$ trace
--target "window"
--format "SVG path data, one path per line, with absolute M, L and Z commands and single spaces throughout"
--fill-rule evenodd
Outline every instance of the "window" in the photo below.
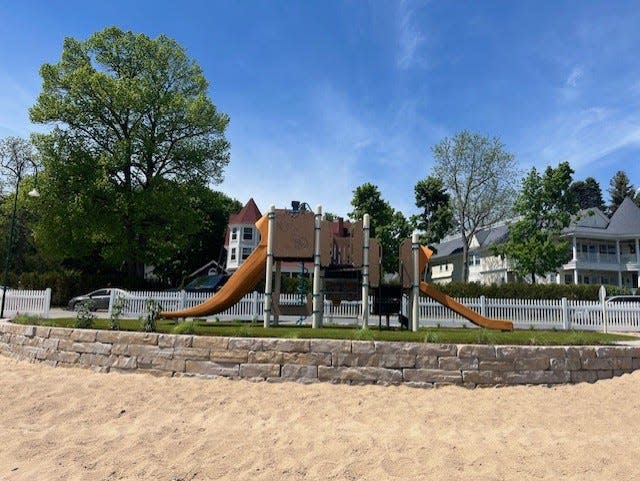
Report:
M 565 284 L 572 284 L 573 282 L 573 276 L 570 274 L 565 274 Z
M 232 248 L 231 251 L 231 255 L 230 259 L 233 261 L 236 260 L 236 248 Z
M 243 247 L 242 250 L 242 259 L 243 261 L 247 259 L 250 255 L 252 251 L 252 249 L 247 247 Z
M 253 238 L 253 228 L 249 227 L 244 227 L 243 230 L 243 240 L 252 240 Z
M 231 236 L 231 240 L 236 240 L 237 238 L 237 230 L 239 230 L 235 227 L 232 228 Z

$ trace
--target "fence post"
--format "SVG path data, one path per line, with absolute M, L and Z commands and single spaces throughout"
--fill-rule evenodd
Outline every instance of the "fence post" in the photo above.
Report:
M 113 306 L 115 301 L 116 293 L 114 289 L 113 288 L 110 292 L 109 304 L 108 309 L 108 316 L 111 317 L 113 310 Z
M 187 296 L 186 289 L 185 291 L 184 289 L 180 291 L 180 304 L 179 309 L 183 309 L 186 307 L 187 301 Z
M 568 304 L 567 299 L 568 298 L 564 297 L 561 299 L 562 313 L 562 325 L 564 330 L 569 330 L 570 326 L 569 319 Z
M 481 295 L 480 298 L 480 313 L 483 317 L 487 317 L 486 297 L 483 295 Z
M 51 288 L 46 288 L 45 292 L 44 305 L 44 310 L 43 315 L 45 318 L 49 318 L 50 313 L 51 295 Z
M 258 314 L 259 306 L 258 307 L 259 298 L 258 291 L 253 290 L 252 295 L 252 322 L 256 322 L 258 318 Z

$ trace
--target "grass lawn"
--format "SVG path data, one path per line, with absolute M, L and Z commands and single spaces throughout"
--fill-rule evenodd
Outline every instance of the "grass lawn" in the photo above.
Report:
M 158 320 L 155 332 L 237 337 L 266 337 L 308 339 L 313 338 L 322 339 L 371 340 L 466 344 L 505 344 L 528 345 L 595 345 L 612 344 L 618 341 L 637 340 L 637 337 L 588 331 L 564 331 L 518 330 L 511 332 L 504 332 L 471 328 L 423 328 L 416 332 L 393 329 L 385 329 L 379 330 L 377 326 L 365 330 L 350 326 L 327 326 L 321 329 L 313 329 L 307 326 L 283 325 L 271 327 L 266 329 L 260 324 L 236 321 L 232 322 L 212 322 L 198 321 L 178 323 L 166 320 Z M 74 327 L 76 318 L 56 319 L 42 319 L 26 316 L 21 316 L 13 320 L 17 323 L 62 327 Z M 125 319 L 120 321 L 120 330 L 133 331 L 140 331 L 140 320 Z M 109 319 L 95 319 L 92 326 L 97 329 L 109 329 Z

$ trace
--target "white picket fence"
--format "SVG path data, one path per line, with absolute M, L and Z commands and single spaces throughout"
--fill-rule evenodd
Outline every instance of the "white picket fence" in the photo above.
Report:
M 11 289 L 6 289 L 6 298 L 4 304 L 4 314 L 5 318 L 13 317 L 18 314 L 38 315 L 46 318 L 49 317 L 51 298 L 51 288 L 43 290 L 33 290 Z M 0 303 L 2 300 L 3 292 L 0 288 Z
M 606 322 L 607 330 L 612 331 L 640 332 L 640 305 L 636 303 L 602 303 L 598 301 L 579 301 L 536 299 L 496 299 L 483 297 L 477 298 L 463 298 L 458 301 L 484 316 L 496 319 L 511 320 L 516 328 L 524 329 L 589 330 L 603 330 Z M 147 310 L 146 304 L 148 299 L 155 299 L 165 311 L 175 310 L 196 305 L 208 298 L 209 294 L 182 292 L 129 292 L 126 297 L 126 309 L 122 312 L 123 317 L 138 317 L 146 314 Z M 420 326 L 466 327 L 474 327 L 470 322 L 433 300 L 421 296 L 419 306 Z M 254 292 L 245 296 L 230 309 L 207 318 L 225 320 L 261 320 L 263 315 L 263 294 Z M 338 306 L 325 299 L 324 306 L 324 324 L 358 324 L 361 317 L 361 303 L 357 301 L 343 301 Z M 280 303 L 291 304 L 303 302 L 297 295 L 281 294 Z M 300 316 L 281 316 L 282 321 L 300 321 Z M 369 323 L 374 326 L 380 318 L 371 314 Z M 391 316 L 391 323 L 397 326 L 397 316 Z M 368 304 L 373 311 L 373 297 Z M 310 324 L 310 317 L 302 321 Z M 405 301 L 404 311 L 408 312 Z M 381 322 L 386 323 L 383 315 Z
M 511 320 L 516 328 L 525 329 L 590 330 L 599 331 L 606 329 L 610 331 L 640 332 L 640 305 L 636 303 L 602 303 L 598 301 L 588 301 L 509 299 L 480 298 L 460 298 L 458 301 L 486 317 L 497 319 Z M 121 317 L 133 318 L 145 315 L 148 309 L 147 303 L 150 298 L 156 300 L 163 310 L 169 311 L 196 306 L 207 299 L 211 294 L 180 291 L 170 292 L 139 291 L 126 293 L 125 304 Z M 41 290 L 25 290 L 7 289 L 5 304 L 5 317 L 12 317 L 19 313 L 49 317 L 51 297 L 51 289 Z M 421 297 L 419 305 L 420 326 L 473 327 L 468 321 L 433 300 Z M 236 319 L 257 321 L 263 318 L 263 294 L 254 292 L 245 296 L 231 308 L 207 319 L 232 320 Z M 343 301 L 338 306 L 325 299 L 324 306 L 324 324 L 359 324 L 361 320 L 361 303 L 357 301 Z M 282 294 L 279 301 L 284 304 L 298 304 L 304 301 L 297 296 Z M 281 316 L 283 322 L 301 321 L 310 324 L 310 318 L 302 319 L 298 316 Z M 379 316 L 370 315 L 370 325 L 376 325 Z M 115 293 L 110 302 L 109 315 L 113 312 Z M 391 323 L 397 326 L 397 316 L 391 316 Z M 368 303 L 373 311 L 373 298 Z M 408 312 L 405 299 L 404 312 Z M 386 323 L 384 317 L 380 321 Z

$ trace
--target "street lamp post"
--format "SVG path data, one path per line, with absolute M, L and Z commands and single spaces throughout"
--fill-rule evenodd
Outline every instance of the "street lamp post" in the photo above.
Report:
M 22 171 L 18 171 L 16 177 L 16 187 L 14 195 L 13 209 L 10 224 L 7 247 L 5 263 L 2 286 L 2 298 L 0 306 L 0 319 L 4 319 L 4 312 L 6 297 L 8 274 L 10 266 L 11 255 L 12 251 L 14 230 L 17 211 L 17 207 L 18 193 L 22 175 Z M 39 197 L 39 192 L 34 188 L 27 194 L 32 197 Z

